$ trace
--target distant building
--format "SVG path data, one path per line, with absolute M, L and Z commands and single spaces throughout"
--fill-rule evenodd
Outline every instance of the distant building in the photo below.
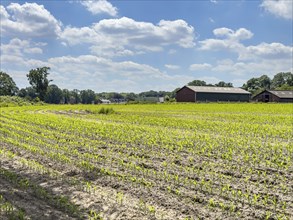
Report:
M 286 91 L 274 90 L 276 91 L 270 90 L 264 90 L 256 95 L 252 98 L 254 101 L 263 102 L 288 102 L 293 103 L 293 91 Z
M 111 102 L 111 101 L 106 99 L 102 99 L 100 100 L 102 104 L 110 104 Z
M 244 90 L 240 88 L 226 87 L 218 87 L 198 86 L 185 86 L 176 92 L 176 98 L 177 102 L 212 102 L 221 101 L 242 102 L 248 102 L 250 99 L 251 93 Z

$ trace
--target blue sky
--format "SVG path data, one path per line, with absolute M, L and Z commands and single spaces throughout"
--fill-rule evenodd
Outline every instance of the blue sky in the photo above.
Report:
M 242 86 L 248 79 L 266 74 L 271 77 L 278 72 L 293 72 L 292 55 L 293 51 L 292 34 L 292 0 L 254 0 L 224 1 L 220 0 L 184 1 L 137 1 L 109 1 L 103 0 L 79 1 L 9 1 L 2 0 L 0 8 L 1 12 L 1 70 L 11 75 L 20 89 L 29 85 L 26 75 L 30 69 L 45 66 L 51 67 L 49 78 L 53 79 L 53 83 L 61 88 L 74 89 L 91 89 L 97 92 L 140 92 L 150 90 L 164 90 L 171 91 L 186 84 L 195 79 L 203 80 L 209 83 L 216 83 L 220 81 L 232 82 L 234 86 Z

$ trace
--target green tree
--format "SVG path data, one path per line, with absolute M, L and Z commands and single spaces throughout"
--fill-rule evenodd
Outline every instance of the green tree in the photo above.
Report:
M 50 70 L 50 67 L 40 67 L 42 68 L 33 69 L 29 71 L 29 75 L 28 73 L 27 75 L 29 82 L 36 91 L 39 98 L 40 98 L 43 102 L 45 97 L 49 84 L 52 80 L 48 80 L 48 74 L 49 76 L 48 70 Z
M 207 85 L 205 81 L 199 80 L 194 80 L 190 82 L 186 85 L 191 86 L 206 86 Z
M 96 101 L 95 100 L 96 95 L 94 91 L 87 89 L 89 90 L 84 90 L 80 91 L 81 102 L 84 104 L 90 104 Z
M 149 91 L 139 93 L 139 97 L 158 97 L 158 95 L 159 95 L 157 91 L 151 90 Z
M 62 90 L 63 96 L 63 103 L 66 104 L 70 103 L 70 91 L 68 89 L 64 89 Z
M 63 97 L 63 93 L 61 89 L 57 86 L 53 84 L 54 85 L 49 85 L 47 91 L 45 98 L 45 102 L 55 104 L 59 104 L 61 101 Z
M 293 86 L 290 86 L 286 84 L 283 85 L 279 87 L 275 88 L 275 90 L 282 90 L 293 91 Z
M 165 95 L 164 99 L 167 103 L 168 102 L 171 100 L 169 96 L 167 95 Z
M 260 88 L 265 89 L 270 89 L 271 87 L 271 79 L 266 75 L 262 75 L 262 76 L 258 78 L 258 80 Z
M 272 82 L 272 86 L 271 86 L 273 89 L 284 86 L 284 85 L 293 86 L 293 74 L 291 72 L 283 73 L 285 72 L 282 72 L 278 73 L 273 77 Z
M 233 87 L 233 84 L 230 82 L 227 83 L 223 81 L 218 82 L 220 83 L 215 84 L 215 86 L 220 87 Z
M 11 96 L 16 95 L 16 94 L 18 91 L 18 89 L 14 81 L 13 80 L 7 73 L 0 71 L 0 95 L 4 95 Z
M 177 91 L 178 91 L 182 88 L 179 87 L 175 89 L 171 92 L 170 93 L 170 98 L 175 98 L 176 96 Z
M 129 101 L 135 101 L 137 97 L 138 96 L 134 93 L 130 93 L 126 94 L 126 100 Z
M 72 89 L 74 90 L 70 91 L 70 98 L 69 103 L 72 104 L 77 104 L 81 102 L 81 100 L 80 91 L 76 89 Z
M 259 81 L 259 78 L 252 78 L 248 80 L 247 83 L 246 83 L 241 87 L 244 89 L 252 93 L 253 94 L 255 94 L 256 91 L 260 91 L 262 89 Z
M 27 88 L 23 88 L 19 90 L 18 95 L 19 96 L 25 98 L 29 100 L 32 100 L 36 98 L 37 96 L 36 90 L 34 88 L 30 87 L 25 87 Z

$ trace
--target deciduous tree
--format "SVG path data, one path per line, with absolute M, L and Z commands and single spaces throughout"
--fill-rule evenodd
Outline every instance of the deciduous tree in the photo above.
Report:
M 29 82 L 36 91 L 39 98 L 40 98 L 43 102 L 49 85 L 49 82 L 52 81 L 47 78 L 49 74 L 48 72 L 50 69 L 50 67 L 40 67 L 42 68 L 38 68 L 30 70 L 29 74 L 27 74 L 27 75 Z
M 0 95 L 4 95 L 11 96 L 16 95 L 16 94 L 18 91 L 18 89 L 14 81 L 7 73 L 0 71 Z

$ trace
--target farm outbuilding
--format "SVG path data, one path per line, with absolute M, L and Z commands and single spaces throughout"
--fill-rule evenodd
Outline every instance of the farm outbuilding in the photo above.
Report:
M 176 94 L 176 98 L 177 102 L 214 102 L 219 101 L 244 102 L 248 102 L 250 99 L 251 93 L 244 90 L 240 88 L 228 87 L 218 87 L 198 86 L 185 86 L 178 90 Z
M 271 90 L 264 90 L 253 97 L 254 102 L 255 101 L 262 102 L 288 102 L 293 103 L 293 91 L 289 91 Z

